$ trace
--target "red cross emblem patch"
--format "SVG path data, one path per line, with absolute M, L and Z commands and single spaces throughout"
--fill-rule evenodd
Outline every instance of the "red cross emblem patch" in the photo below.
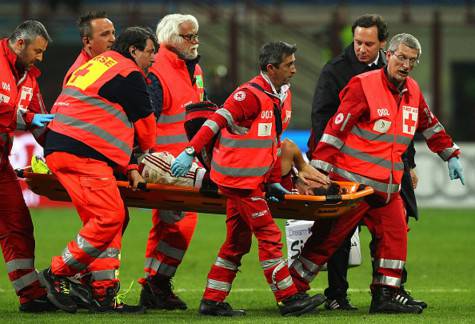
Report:
M 408 106 L 403 106 L 403 117 L 402 115 L 403 121 L 403 133 L 411 135 L 414 135 L 416 129 L 418 118 L 418 109 L 414 107 Z

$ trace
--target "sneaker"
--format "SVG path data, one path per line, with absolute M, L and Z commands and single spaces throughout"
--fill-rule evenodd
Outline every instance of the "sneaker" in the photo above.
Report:
M 145 279 L 142 283 L 143 287 L 140 296 L 140 304 L 150 309 L 157 309 L 176 310 L 174 309 L 186 310 L 187 306 L 185 302 L 180 299 L 173 291 L 172 287 L 171 278 L 167 277 L 154 277 Z
M 377 286 L 373 288 L 371 305 L 370 306 L 369 313 L 410 313 L 419 314 L 423 311 L 422 307 L 414 305 L 409 305 L 401 302 L 401 298 L 396 298 L 398 293 L 399 289 L 389 287 L 385 286 Z
M 47 292 L 47 297 L 50 302 L 60 309 L 67 312 L 71 313 L 75 313 L 77 310 L 77 305 L 73 300 L 70 295 L 70 288 L 69 281 L 67 277 L 54 275 L 51 271 L 51 268 L 48 268 L 38 273 L 41 284 L 46 288 Z
M 325 303 L 325 308 L 328 310 L 343 310 L 348 311 L 357 310 L 357 308 L 353 306 L 350 302 L 349 298 L 346 296 L 332 299 L 328 298 Z
M 95 313 L 102 313 L 141 314 L 145 314 L 145 307 L 142 305 L 128 305 L 122 302 L 123 295 L 119 294 L 118 293 L 120 285 L 117 283 L 116 285 L 106 288 L 106 296 L 98 296 L 93 299 L 91 305 L 90 312 Z
M 199 308 L 199 313 L 203 315 L 220 316 L 225 316 L 229 317 L 242 316 L 246 315 L 245 310 L 241 309 L 233 309 L 229 303 L 225 302 L 220 302 L 204 299 L 202 299 Z
M 305 293 L 298 293 L 294 295 L 289 297 L 278 303 L 279 309 L 282 316 L 299 316 L 306 313 L 313 311 L 316 307 L 324 303 L 326 299 L 325 295 L 318 294 L 314 296 L 310 296 Z
M 50 302 L 46 296 L 45 294 L 45 296 L 38 298 L 22 304 L 20 304 L 19 309 L 20 312 L 33 313 L 48 312 L 52 312 L 57 310 L 58 308 Z
M 70 295 L 71 297 L 77 305 L 78 308 L 83 309 L 88 309 L 90 310 L 92 306 L 93 298 L 92 290 L 90 286 L 82 283 L 74 278 L 68 277 L 70 284 Z
M 404 286 L 401 286 L 395 297 L 396 299 L 400 300 L 401 303 L 409 305 L 419 306 L 424 309 L 427 308 L 427 303 L 421 300 L 417 300 L 412 297 L 409 292 L 404 289 Z

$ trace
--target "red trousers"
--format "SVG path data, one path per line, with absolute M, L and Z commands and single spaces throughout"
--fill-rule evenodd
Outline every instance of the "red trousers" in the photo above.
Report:
M 290 275 L 286 260 L 282 258 L 281 232 L 273 219 L 262 191 L 258 189 L 254 190 L 233 189 L 220 186 L 220 189 L 227 199 L 227 216 L 226 220 L 227 234 L 226 239 L 219 252 L 218 256 L 209 273 L 206 287 L 203 298 L 222 302 L 230 292 L 232 284 L 238 270 L 242 256 L 249 252 L 252 240 L 252 233 L 256 236 L 258 243 L 259 260 L 266 279 L 278 302 L 295 294 L 297 290 Z
M 0 242 L 9 278 L 17 294 L 20 298 L 20 303 L 25 303 L 39 297 L 46 295 L 46 291 L 40 286 L 34 264 L 34 257 L 35 242 L 33 232 L 33 226 L 30 214 L 23 197 L 21 188 L 11 164 L 7 160 L 0 168 Z
M 164 210 L 153 210 L 152 221 L 153 225 L 150 231 L 146 249 L 144 270 L 146 277 L 152 277 L 156 275 L 170 277 L 174 276 L 178 266 L 180 265 L 192 238 L 197 222 L 197 213 L 193 212 L 180 212 Z
M 63 152 L 54 152 L 46 157 L 47 164 L 67 191 L 82 221 L 83 225 L 75 240 L 69 242 L 62 255 L 53 257 L 51 267 L 53 274 L 63 276 L 71 276 L 80 272 L 90 272 L 94 294 L 102 295 L 104 289 L 115 284 L 117 280 L 115 275 L 120 263 L 119 257 L 121 245 L 122 231 L 125 219 L 124 205 L 118 189 L 112 168 L 102 161 L 86 158 Z
M 311 236 L 304 245 L 301 255 L 291 264 L 290 271 L 299 291 L 305 291 L 310 288 L 309 284 L 317 274 L 322 266 L 340 246 L 344 240 L 363 218 L 376 241 L 375 264 L 372 285 L 382 285 L 396 287 L 400 286 L 402 271 L 406 260 L 407 248 L 407 227 L 403 203 L 399 193 L 393 194 L 389 203 L 381 206 L 374 207 L 365 201 L 349 213 L 334 220 L 324 219 L 318 219 L 313 226 Z

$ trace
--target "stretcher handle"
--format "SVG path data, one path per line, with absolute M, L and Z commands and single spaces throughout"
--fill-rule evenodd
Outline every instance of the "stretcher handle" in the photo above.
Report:
M 139 182 L 137 188 L 142 191 L 147 192 L 151 191 L 150 190 L 147 185 L 147 183 L 143 182 Z M 126 181 L 117 181 L 117 186 L 120 188 L 129 188 L 130 186 L 130 184 Z

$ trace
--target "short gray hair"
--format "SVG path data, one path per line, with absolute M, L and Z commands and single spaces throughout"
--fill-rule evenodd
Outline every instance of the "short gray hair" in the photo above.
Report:
M 170 14 L 163 17 L 158 24 L 156 30 L 156 34 L 159 44 L 172 45 L 185 41 L 179 37 L 180 32 L 179 27 L 182 23 L 190 22 L 197 31 L 199 29 L 199 25 L 197 19 L 192 15 L 174 14 Z
M 49 42 L 53 42 L 47 31 L 44 25 L 40 22 L 36 20 L 27 20 L 22 23 L 16 27 L 12 34 L 8 38 L 10 43 L 13 43 L 20 39 L 23 39 L 27 45 L 33 41 L 39 36 L 43 37 L 43 38 Z
M 412 35 L 407 33 L 401 33 L 392 37 L 389 44 L 388 51 L 392 52 L 393 53 L 398 49 L 400 44 L 402 44 L 412 49 L 414 49 L 418 50 L 418 58 L 420 57 L 422 53 L 422 49 L 420 43 L 418 39 Z

